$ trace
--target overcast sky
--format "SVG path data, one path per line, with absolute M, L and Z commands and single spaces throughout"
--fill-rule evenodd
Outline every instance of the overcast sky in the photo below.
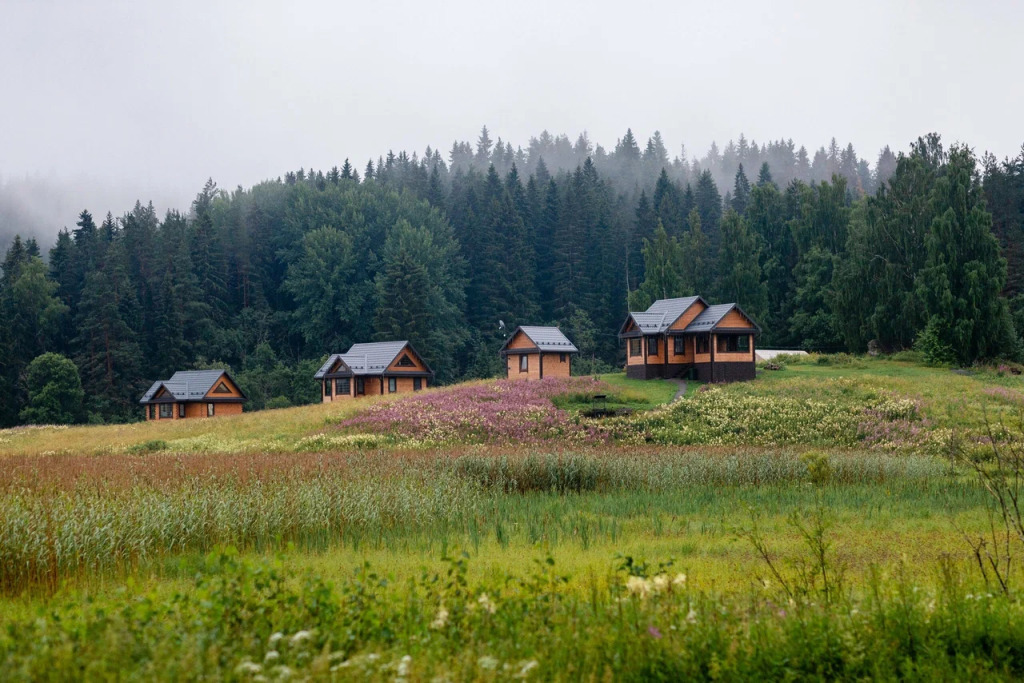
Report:
M 544 129 L 574 137 L 582 130 L 609 149 L 629 126 L 642 142 L 658 129 L 674 155 L 684 142 L 691 154 L 703 154 L 713 139 L 721 144 L 743 132 L 757 141 L 786 137 L 814 148 L 835 136 L 873 163 L 884 143 L 904 150 L 909 141 L 930 130 L 1001 156 L 1017 154 L 1024 139 L 1024 99 L 1019 42 L 1024 32 L 1024 7 L 1010 0 L 833 3 L 780 1 L 559 2 L 555 0 L 492 3 L 458 0 L 432 2 L 249 0 L 242 2 L 139 2 L 0 0 L 0 177 L 42 174 L 115 190 L 99 201 L 124 201 L 122 206 L 89 207 L 96 213 L 123 212 L 137 196 L 185 207 L 209 175 L 227 189 L 303 167 L 328 168 L 350 157 L 358 168 L 389 149 L 423 150 L 429 144 L 447 151 L 454 139 L 474 139 L 481 125 L 517 146 Z

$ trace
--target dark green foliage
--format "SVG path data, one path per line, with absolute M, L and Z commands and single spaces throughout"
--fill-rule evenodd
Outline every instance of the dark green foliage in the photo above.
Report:
M 998 243 L 991 230 L 991 216 L 986 210 L 976 169 L 976 159 L 968 147 L 956 146 L 951 151 L 942 175 L 936 182 L 931 194 L 933 219 L 925 240 L 926 260 L 919 279 L 918 292 L 929 318 L 927 329 L 934 334 L 938 346 L 948 348 L 957 362 L 965 366 L 978 358 L 1017 357 L 1018 344 L 1006 301 L 999 296 L 1006 282 L 1006 261 L 1000 256 Z
M 161 220 L 141 201 L 119 219 L 108 213 L 100 225 L 84 210 L 72 230 L 59 233 L 44 267 L 35 240 L 9 240 L 0 286 L 0 425 L 15 424 L 27 398 L 22 375 L 31 359 L 49 350 L 73 358 L 80 372 L 91 420 L 139 419 L 137 397 L 153 380 L 212 361 L 262 375 L 251 408 L 317 399 L 296 369 L 367 339 L 408 338 L 444 381 L 503 373 L 498 351 L 507 332 L 519 324 L 557 323 L 588 337 L 593 368 L 620 364 L 623 350 L 615 334 L 629 307 L 644 308 L 654 298 L 695 294 L 739 304 L 763 326 L 759 346 L 865 349 L 873 339 L 887 352 L 910 348 L 923 333 L 925 346 L 950 350 L 958 363 L 1017 354 L 1016 330 L 1024 324 L 1024 303 L 1009 307 L 1001 296 L 1019 297 L 1024 287 L 1024 153 L 1011 160 L 984 159 L 984 184 L 963 178 L 967 161 L 946 154 L 936 134 L 918 140 L 907 154 L 880 153 L 874 174 L 850 146 L 833 141 L 812 155 L 788 139 L 757 144 L 743 137 L 698 159 L 671 158 L 657 132 L 642 147 L 630 129 L 611 151 L 587 139 L 543 133 L 520 150 L 482 130 L 476 142 L 455 142 L 447 159 L 430 147 L 420 156 L 401 151 L 368 163 L 362 179 L 349 161 L 326 172 L 301 169 L 247 190 L 221 191 L 211 179 L 198 193 L 187 216 L 171 211 Z M 746 171 L 757 168 L 757 182 L 751 185 Z M 730 188 L 724 206 L 719 187 Z
M 58 354 L 47 352 L 35 358 L 26 368 L 27 403 L 19 415 L 21 421 L 30 424 L 69 424 L 82 421 L 84 393 L 76 365 L 69 359 Z

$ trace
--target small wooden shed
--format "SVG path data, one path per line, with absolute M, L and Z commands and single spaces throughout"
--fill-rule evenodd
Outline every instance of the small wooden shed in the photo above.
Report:
M 569 377 L 571 373 L 571 364 L 572 356 L 580 351 L 557 327 L 533 326 L 519 326 L 502 347 L 501 354 L 505 361 L 506 377 L 510 379 L 543 379 L 547 377 Z

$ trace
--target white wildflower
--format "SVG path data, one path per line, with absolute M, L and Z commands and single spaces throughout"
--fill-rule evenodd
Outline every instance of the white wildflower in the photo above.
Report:
M 514 678 L 526 678 L 532 670 L 540 666 L 536 659 L 521 662 L 519 672 L 513 675 Z
M 497 669 L 499 663 L 498 659 L 492 656 L 483 656 L 478 659 L 478 666 L 483 669 L 488 670 L 493 670 Z
M 686 574 L 682 573 L 678 573 L 672 582 L 672 585 L 677 588 L 683 588 L 686 586 L 687 578 Z
M 436 617 L 430 624 L 431 628 L 436 629 L 442 629 L 447 625 L 449 614 L 448 610 L 442 605 L 439 609 Z
M 282 665 L 275 668 L 275 672 L 278 680 L 283 680 L 289 678 L 293 675 L 293 671 L 289 666 Z
M 250 661 L 244 661 L 237 666 L 235 670 L 236 673 L 245 674 L 256 674 L 262 672 L 262 666 Z
M 651 591 L 651 583 L 642 577 L 636 576 L 630 576 L 626 583 L 627 592 L 644 600 Z
M 283 638 L 283 632 L 276 632 L 269 637 L 269 644 L 272 648 Z
M 482 593 L 479 598 L 477 602 L 483 610 L 490 614 L 494 614 L 496 612 L 497 608 L 495 604 L 489 597 L 486 593 Z
M 297 645 L 311 638 L 311 632 L 307 630 L 300 630 L 293 635 L 290 639 L 291 646 Z
M 661 574 L 654 577 L 652 581 L 652 587 L 655 593 L 660 593 L 669 590 L 670 584 L 668 576 L 664 574 Z
M 265 655 L 264 659 L 265 663 L 272 662 L 279 658 L 279 653 L 275 650 L 269 650 Z
M 400 661 L 397 668 L 397 675 L 400 677 L 405 677 L 409 675 L 410 666 L 412 659 L 410 655 L 404 655 Z

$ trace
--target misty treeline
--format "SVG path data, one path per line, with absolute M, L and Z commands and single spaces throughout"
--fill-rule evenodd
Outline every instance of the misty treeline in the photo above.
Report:
M 475 143 L 457 142 L 448 153 L 390 154 L 358 169 L 348 162 L 327 171 L 290 171 L 283 178 L 228 192 L 208 181 L 186 214 L 172 211 L 161 217 L 141 202 L 121 217 L 82 215 L 72 230 L 63 230 L 45 255 L 34 240 L 14 240 L 3 261 L 0 293 L 0 424 L 11 425 L 47 414 L 45 378 L 69 376 L 56 353 L 71 359 L 79 374 L 85 403 L 50 411 L 75 420 L 131 420 L 142 416 L 136 401 L 150 383 L 179 369 L 228 366 L 251 399 L 249 408 L 306 403 L 320 398 L 312 375 L 326 354 L 345 350 L 356 341 L 409 338 L 444 382 L 500 374 L 503 336 L 520 324 L 559 324 L 584 352 L 574 367 L 581 371 L 609 370 L 625 360 L 616 334 L 628 310 L 644 309 L 653 299 L 699 293 L 712 301 L 736 301 L 763 326 L 759 346 L 864 352 L 872 340 L 883 352 L 917 347 L 931 361 L 961 364 L 1020 356 L 1024 314 L 1024 153 L 1012 160 L 979 159 L 965 146 L 944 147 L 936 134 L 920 139 L 898 156 L 885 148 L 872 168 L 848 146 L 830 145 L 811 155 L 787 141 L 759 145 L 744 138 L 700 159 L 671 158 L 657 133 L 642 148 L 630 131 L 609 152 L 587 141 L 541 135 L 524 150 L 491 139 L 485 128 Z

